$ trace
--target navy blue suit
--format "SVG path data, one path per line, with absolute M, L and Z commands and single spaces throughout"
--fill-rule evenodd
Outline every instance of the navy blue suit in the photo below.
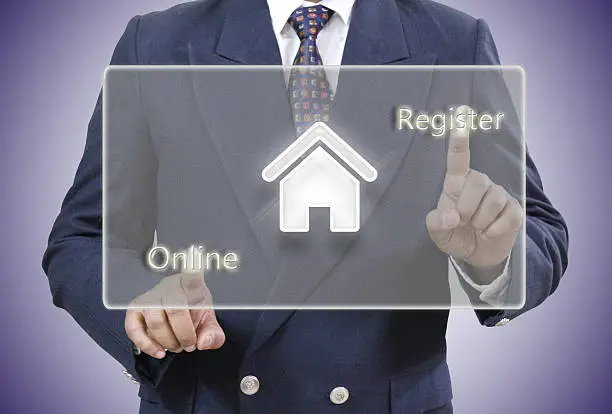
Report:
M 449 372 L 445 359 L 445 336 L 448 311 L 233 311 L 220 311 L 217 316 L 229 340 L 220 350 L 168 356 L 160 362 L 143 355 L 136 356 L 124 331 L 125 312 L 106 310 L 101 297 L 102 204 L 101 199 L 101 104 L 99 100 L 90 123 L 84 156 L 52 231 L 43 265 L 49 279 L 55 305 L 67 310 L 87 333 L 140 381 L 141 413 L 228 413 L 237 412 L 270 413 L 296 412 L 407 413 L 450 413 L 452 396 Z M 167 65 L 282 64 L 265 0 L 208 0 L 189 3 L 132 19 L 115 50 L 111 65 Z M 446 65 L 500 64 L 496 49 L 486 23 L 434 2 L 407 0 L 357 0 L 343 58 L 343 65 L 367 64 Z M 526 206 L 527 300 L 522 310 L 476 311 L 483 325 L 492 327 L 504 318 L 512 319 L 542 303 L 556 288 L 567 265 L 567 231 L 564 221 L 545 196 L 537 169 L 527 156 Z M 255 396 L 240 394 L 239 379 L 254 372 L 263 384 Z M 341 384 L 352 392 L 347 404 L 334 406 L 328 397 L 331 390 Z

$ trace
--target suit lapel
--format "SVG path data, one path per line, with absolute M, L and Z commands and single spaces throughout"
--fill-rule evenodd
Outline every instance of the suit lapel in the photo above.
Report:
M 282 63 L 266 0 L 250 0 L 229 2 L 217 44 L 212 49 L 200 46 L 196 41 L 191 42 L 189 48 L 190 65 L 223 65 L 223 67 L 205 68 L 206 72 L 194 71 L 193 77 L 194 93 L 201 112 L 205 128 L 217 151 L 219 161 L 230 179 L 234 192 L 271 267 L 270 271 L 276 273 L 279 267 L 273 263 L 279 254 L 270 242 L 278 229 L 264 220 L 266 213 L 273 208 L 276 196 L 273 187 L 262 182 L 261 173 L 267 162 L 271 153 L 281 150 L 295 139 L 295 129 L 292 121 L 282 69 Z M 260 72 L 257 76 L 239 68 L 227 68 L 227 65 L 265 65 L 278 67 Z
M 266 0 L 250 0 L 248 1 L 234 1 L 227 14 L 216 48 L 217 55 L 242 64 L 255 65 L 281 65 L 282 62 L 276 38 L 274 34 L 270 15 Z
M 343 56 L 342 65 L 372 65 L 395 64 L 430 65 L 435 62 L 436 55 L 422 48 L 421 36 L 414 20 L 420 17 L 412 16 L 404 21 L 395 1 L 391 0 L 356 0 L 351 17 L 350 25 Z

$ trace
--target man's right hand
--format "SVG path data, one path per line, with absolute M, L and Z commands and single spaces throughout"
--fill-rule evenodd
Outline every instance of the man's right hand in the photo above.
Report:
M 183 351 L 192 352 L 196 350 L 208 350 L 221 348 L 225 341 L 225 334 L 218 322 L 212 304 L 212 298 L 210 292 L 205 283 L 203 273 L 182 273 L 164 278 L 161 282 L 152 289 L 135 299 L 128 309 L 125 320 L 125 329 L 129 338 L 141 351 L 154 358 L 161 359 L 165 357 L 167 351 L 178 353 Z

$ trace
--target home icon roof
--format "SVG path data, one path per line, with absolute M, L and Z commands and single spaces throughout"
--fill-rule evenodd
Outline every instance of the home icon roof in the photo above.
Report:
M 273 182 L 278 178 L 287 170 L 295 164 L 297 160 L 301 157 L 317 144 L 322 143 L 366 182 L 372 182 L 376 180 L 378 171 L 332 130 L 329 126 L 322 122 L 316 122 L 300 136 L 287 148 L 270 163 L 262 172 L 262 178 L 267 182 Z
M 320 207 L 329 208 L 330 232 L 357 232 L 360 227 L 360 182 L 355 176 L 359 176 L 368 183 L 377 179 L 377 170 L 356 152 L 324 123 L 318 122 L 306 131 L 263 170 L 262 177 L 267 182 L 273 182 L 281 176 L 279 187 L 279 227 L 282 232 L 308 232 L 310 227 L 310 209 Z

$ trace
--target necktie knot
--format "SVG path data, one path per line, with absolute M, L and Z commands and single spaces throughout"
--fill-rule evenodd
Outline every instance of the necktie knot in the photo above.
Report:
M 319 5 L 311 7 L 302 7 L 295 10 L 290 17 L 288 21 L 289 23 L 294 29 L 303 43 L 306 40 L 314 41 L 319 33 L 327 23 L 333 14 L 333 10 Z

